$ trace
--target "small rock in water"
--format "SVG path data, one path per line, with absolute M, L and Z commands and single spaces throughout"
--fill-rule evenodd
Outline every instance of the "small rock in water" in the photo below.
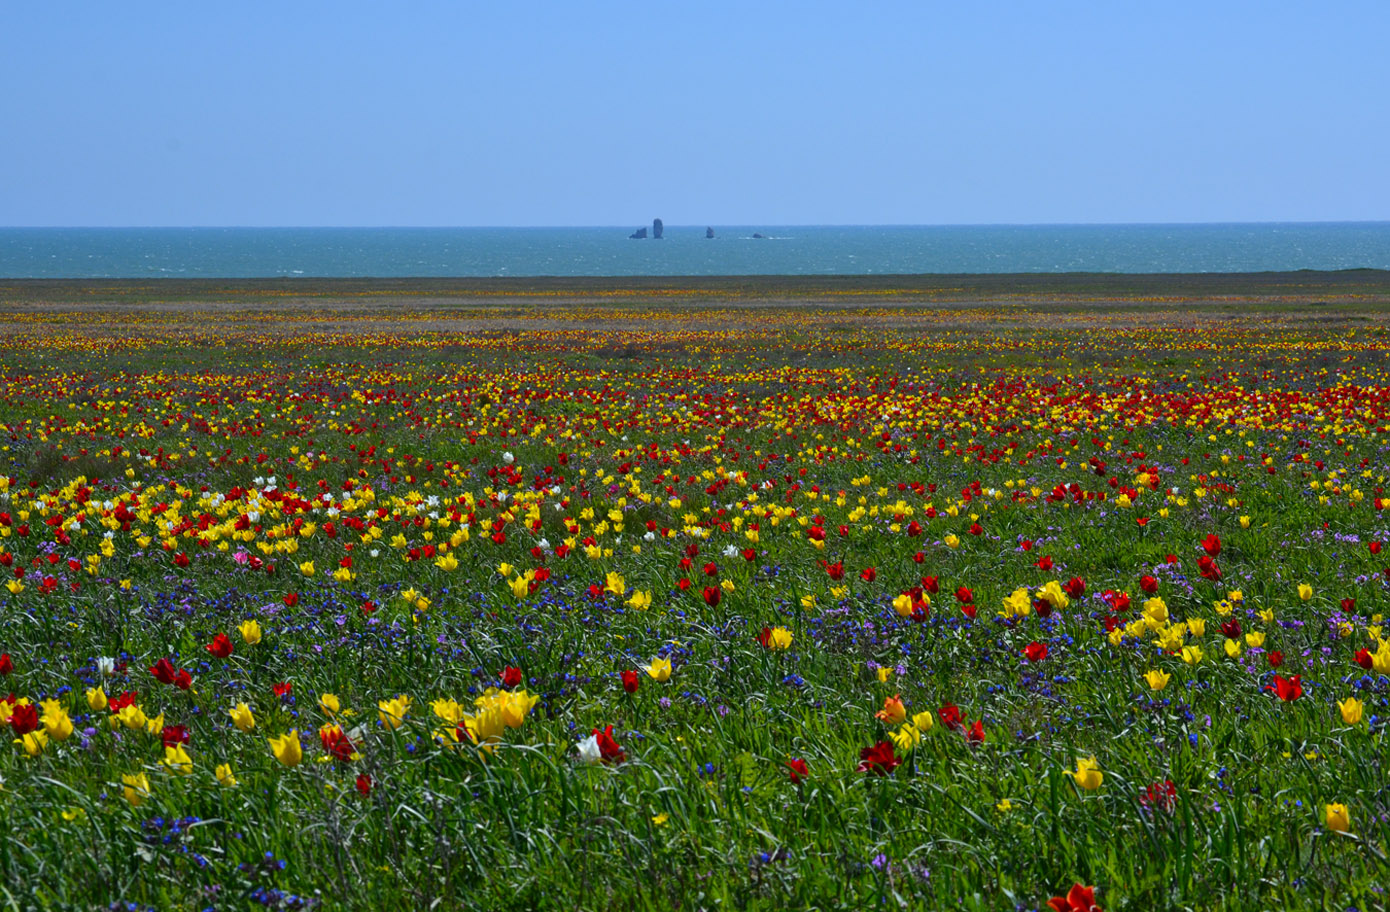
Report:
M 647 228 L 643 227 L 638 229 L 630 235 L 630 239 L 643 239 L 647 238 Z
M 659 217 L 653 220 L 652 231 L 652 237 L 655 239 L 662 239 L 664 226 L 662 221 Z
M 712 227 L 707 227 L 705 235 L 706 239 L 712 239 L 716 236 Z

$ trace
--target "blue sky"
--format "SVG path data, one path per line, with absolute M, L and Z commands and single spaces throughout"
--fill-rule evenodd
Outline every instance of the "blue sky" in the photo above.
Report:
M 1390 220 L 1390 2 L 1107 2 L 721 3 L 148 3 L 6 3 L 0 18 L 0 225 L 638 225 L 658 214 L 671 224 L 899 224 L 1352 220 Z

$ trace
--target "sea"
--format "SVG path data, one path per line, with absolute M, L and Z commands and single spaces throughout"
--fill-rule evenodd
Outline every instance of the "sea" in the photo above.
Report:
M 666 226 L 663 239 L 631 239 L 629 227 L 514 228 L 0 228 L 0 278 L 153 278 L 828 275 L 991 273 L 1202 273 L 1371 268 L 1390 269 L 1390 222 L 1123 225 L 886 226 Z

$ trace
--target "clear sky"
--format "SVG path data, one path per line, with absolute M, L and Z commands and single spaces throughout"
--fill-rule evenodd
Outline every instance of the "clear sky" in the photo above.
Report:
M 9 2 L 0 7 L 0 225 L 639 225 L 658 214 L 672 225 L 1390 220 L 1390 2 L 1037 0 L 949 2 L 381 2 L 127 2 Z

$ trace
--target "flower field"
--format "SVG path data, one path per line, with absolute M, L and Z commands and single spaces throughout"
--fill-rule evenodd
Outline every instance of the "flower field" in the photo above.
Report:
M 1387 905 L 1390 794 L 1385 742 L 1390 692 L 1389 329 L 1375 306 L 1172 309 L 861 303 L 807 307 L 704 304 L 694 301 L 471 304 L 464 317 L 434 308 L 75 308 L 10 307 L 0 357 L 0 813 L 0 896 L 8 907 L 56 909 L 551 908 L 1378 909 Z

